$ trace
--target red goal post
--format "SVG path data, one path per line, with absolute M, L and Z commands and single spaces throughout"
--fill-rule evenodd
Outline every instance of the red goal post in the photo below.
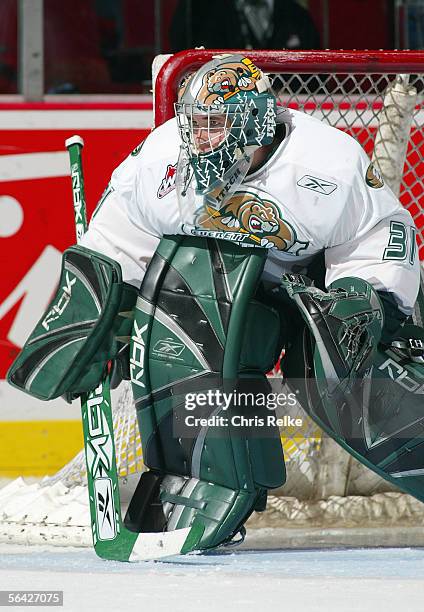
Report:
M 417 236 L 420 259 L 424 260 L 424 188 L 422 184 L 424 173 L 424 112 L 423 103 L 424 81 L 424 51 L 345 51 L 341 50 L 311 51 L 264 50 L 214 50 L 196 49 L 181 52 L 171 56 L 159 56 L 154 87 L 154 119 L 156 127 L 174 116 L 174 104 L 181 79 L 218 54 L 227 53 L 245 53 L 263 70 L 274 75 L 274 84 L 282 105 L 313 114 L 328 123 L 348 132 L 359 140 L 367 152 L 377 164 L 394 192 L 398 191 L 402 204 L 411 212 L 418 230 Z M 397 82 L 402 90 L 387 101 L 388 89 Z M 379 145 L 378 151 L 374 147 L 375 143 Z

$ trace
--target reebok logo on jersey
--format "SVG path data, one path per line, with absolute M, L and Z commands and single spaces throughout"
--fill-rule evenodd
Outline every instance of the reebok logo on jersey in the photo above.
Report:
M 298 186 L 303 187 L 324 195 L 329 195 L 337 189 L 337 185 L 331 182 L 308 175 L 304 175 L 297 183 Z
M 157 197 L 160 199 L 164 197 L 168 194 L 175 189 L 176 173 L 177 164 L 174 165 L 168 164 L 166 169 L 165 176 L 162 180 L 157 193 Z

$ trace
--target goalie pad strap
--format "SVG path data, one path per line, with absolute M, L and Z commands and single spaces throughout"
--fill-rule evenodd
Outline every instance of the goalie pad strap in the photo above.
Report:
M 114 358 L 124 343 L 128 341 L 133 319 L 132 310 L 136 296 L 136 289 L 123 283 L 119 264 L 108 257 L 80 246 L 74 246 L 64 251 L 60 279 L 57 290 L 47 309 L 8 372 L 8 383 L 41 400 L 50 400 L 65 394 L 77 395 L 94 389 L 101 379 L 108 361 Z

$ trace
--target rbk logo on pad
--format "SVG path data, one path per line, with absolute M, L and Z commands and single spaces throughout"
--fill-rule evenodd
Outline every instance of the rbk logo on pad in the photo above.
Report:
M 329 195 L 337 189 L 337 185 L 331 182 L 308 175 L 304 175 L 297 183 L 297 185 L 311 190 L 324 195 Z
M 153 352 L 157 354 L 165 355 L 169 356 L 178 357 L 183 351 L 185 347 L 183 344 L 176 342 L 171 339 L 165 339 L 163 340 L 158 340 L 153 348 Z
M 162 180 L 157 193 L 157 197 L 161 199 L 167 195 L 173 190 L 175 189 L 176 173 L 177 164 L 173 165 L 169 164 L 168 163 L 164 178 Z

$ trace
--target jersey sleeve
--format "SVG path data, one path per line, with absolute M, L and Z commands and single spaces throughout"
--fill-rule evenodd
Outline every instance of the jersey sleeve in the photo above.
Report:
M 391 293 L 402 312 L 408 315 L 412 313 L 419 289 L 420 278 L 415 225 L 409 212 L 403 208 L 398 199 L 385 182 L 364 151 L 358 148 L 358 154 L 350 190 L 347 197 L 344 212 L 344 218 L 349 220 L 347 230 L 344 222 L 345 231 L 343 235 L 337 235 L 338 227 L 333 236 L 333 242 L 329 244 L 325 251 L 326 271 L 326 286 L 340 278 L 354 276 L 365 279 L 372 284 L 375 289 Z
M 139 286 L 153 254 L 159 244 L 160 236 L 145 207 L 140 192 L 140 161 L 138 157 L 141 151 L 136 149 L 113 171 L 110 182 L 91 219 L 88 230 L 82 240 L 81 244 L 112 258 L 120 264 L 124 281 L 134 285 Z
M 176 164 L 179 148 L 178 134 L 175 120 L 170 120 L 150 134 L 142 144 L 135 148 L 129 156 L 114 170 L 108 187 L 91 220 L 88 231 L 84 237 L 82 244 L 97 251 L 113 258 L 120 263 L 124 281 L 138 286 L 155 251 L 163 234 L 177 234 L 179 218 L 177 201 L 175 195 L 175 181 L 170 170 Z M 166 182 L 166 189 L 162 188 Z
M 354 158 L 349 161 L 352 163 L 351 174 L 347 184 L 348 188 L 346 193 L 342 216 L 339 223 L 334 227 L 334 231 L 329 242 L 328 247 L 340 245 L 348 241 L 357 239 L 367 235 L 380 221 L 398 213 L 403 210 L 399 200 L 383 180 L 377 169 L 363 149 L 357 144 Z
M 362 278 L 372 284 L 375 289 L 392 294 L 400 310 L 407 315 L 412 314 L 418 293 L 420 281 L 420 269 L 416 241 L 416 230 L 411 215 L 401 207 L 396 212 L 382 219 L 367 231 L 358 232 L 356 236 L 342 244 L 325 249 L 326 279 L 326 287 L 339 278 L 352 276 Z

